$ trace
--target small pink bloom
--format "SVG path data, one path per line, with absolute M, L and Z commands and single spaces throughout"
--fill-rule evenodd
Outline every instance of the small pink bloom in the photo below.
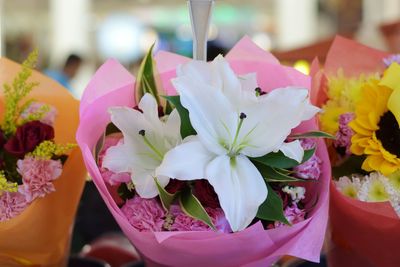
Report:
M 297 223 L 305 220 L 305 211 L 302 209 L 300 209 L 298 208 L 296 203 L 292 203 L 292 205 L 291 206 L 287 206 L 285 210 L 284 209 L 284 214 L 286 218 L 291 224 L 295 224 Z M 285 225 L 284 223 L 280 222 L 275 222 L 274 224 L 275 228 L 281 227 L 281 226 Z
M 131 225 L 138 231 L 162 231 L 163 226 L 166 213 L 163 208 L 159 202 L 156 198 L 148 199 L 144 199 L 137 196 L 133 198 L 128 200 L 125 204 L 121 209 L 121 210 L 128 220 Z
M 383 62 L 387 68 L 388 67 L 393 63 L 397 63 L 400 64 L 400 54 L 393 54 L 383 59 Z
M 0 197 L 0 222 L 3 221 L 10 219 L 18 215 L 28 206 L 28 202 L 26 200 L 24 195 L 19 192 L 3 192 L 3 193 Z
M 57 160 L 52 160 L 42 159 L 30 157 L 27 157 L 22 160 L 18 160 L 17 165 L 17 170 L 22 177 L 23 184 L 20 186 L 19 191 L 25 195 L 27 202 L 31 202 L 38 197 L 44 197 L 45 195 L 55 191 L 53 181 L 61 175 L 62 171 L 62 166 L 61 161 Z
M 210 227 L 204 223 L 189 216 L 182 212 L 179 206 L 173 205 L 171 208 L 171 212 L 174 217 L 174 221 L 171 227 L 171 231 L 213 231 Z M 218 231 L 226 233 L 232 232 L 228 222 L 225 217 L 224 212 L 219 208 L 205 208 L 213 223 Z
M 353 131 L 348 124 L 354 119 L 354 113 L 345 113 L 340 115 L 339 120 L 339 129 L 335 136 L 336 138 L 333 144 L 335 148 L 343 149 L 343 154 L 346 155 L 350 155 L 351 153 L 350 149 L 351 143 L 351 139 L 353 135 Z
M 41 122 L 49 125 L 52 126 L 54 125 L 55 119 L 57 115 L 57 110 L 52 106 L 50 106 L 49 105 L 50 109 L 43 117 L 40 121 Z M 39 111 L 41 107 L 45 105 L 45 104 L 38 102 L 33 102 L 31 105 L 22 112 L 20 117 L 23 119 L 27 118 L 29 115 L 30 114 L 34 113 Z
M 130 174 L 126 172 L 120 173 L 115 173 L 111 171 L 106 168 L 101 167 L 100 172 L 103 178 L 108 184 L 113 186 L 115 185 L 119 185 L 122 183 L 126 183 L 130 181 L 131 181 L 131 176 Z M 99 154 L 99 166 L 102 166 L 103 159 L 106 153 L 109 148 L 117 145 L 123 143 L 123 140 L 122 135 L 118 134 L 115 134 L 108 136 L 105 138 L 105 142 L 102 150 Z
M 321 174 L 321 169 L 322 161 L 315 153 L 309 160 L 293 168 L 294 171 L 297 177 L 304 179 L 310 179 L 315 180 L 319 179 L 319 178 Z M 302 147 L 307 150 L 311 149 L 316 146 L 315 141 L 314 141 L 310 139 L 302 139 L 301 142 Z

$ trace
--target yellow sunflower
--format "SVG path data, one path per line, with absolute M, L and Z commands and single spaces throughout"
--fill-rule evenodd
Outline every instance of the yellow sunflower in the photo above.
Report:
M 391 174 L 400 169 L 400 127 L 396 110 L 392 109 L 390 103 L 396 103 L 400 101 L 400 97 L 396 96 L 395 92 L 398 91 L 394 86 L 400 86 L 400 66 L 396 64 L 398 66 L 391 67 L 386 71 L 381 81 L 377 80 L 370 81 L 363 86 L 360 101 L 356 104 L 355 119 L 349 124 L 354 132 L 352 139 L 351 152 L 357 155 L 365 155 L 367 156 L 361 168 L 367 171 L 378 171 L 386 176 Z M 397 108 L 397 104 L 393 105 Z

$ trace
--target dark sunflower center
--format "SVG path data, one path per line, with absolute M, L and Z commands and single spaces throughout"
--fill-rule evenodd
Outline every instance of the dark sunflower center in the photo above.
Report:
M 386 111 L 380 119 L 378 126 L 379 126 L 379 130 L 376 131 L 376 137 L 381 141 L 382 145 L 386 150 L 392 154 L 397 155 L 395 156 L 400 157 L 400 130 L 399 125 L 394 115 L 390 111 Z

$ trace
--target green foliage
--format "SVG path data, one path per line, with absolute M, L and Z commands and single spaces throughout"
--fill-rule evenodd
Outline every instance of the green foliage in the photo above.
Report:
M 180 96 L 164 96 L 164 98 L 176 108 L 179 114 L 181 122 L 181 126 L 180 130 L 182 139 L 183 139 L 188 136 L 192 135 L 196 135 L 196 132 L 192 126 L 190 121 L 189 114 L 188 110 L 182 106 L 181 102 L 180 101 Z
M 290 135 L 289 138 L 296 139 L 313 138 L 321 138 L 336 139 L 335 136 L 333 136 L 327 133 L 320 131 L 312 131 L 308 132 L 299 134 Z
M 274 168 L 285 169 L 292 168 L 299 165 L 297 161 L 287 157 L 280 151 L 276 152 L 272 152 L 264 156 L 255 158 L 251 158 L 252 161 L 258 162 L 263 164 Z M 303 159 L 301 163 L 303 163 L 310 159 L 315 152 L 315 148 L 309 150 L 305 150 L 304 153 Z
M 159 194 L 160 199 L 163 206 L 166 211 L 168 211 L 169 210 L 171 205 L 175 199 L 179 192 L 175 193 L 176 194 L 171 194 L 164 189 L 159 183 L 157 179 L 158 178 L 154 178 Z
M 200 202 L 192 193 L 191 189 L 187 189 L 183 190 L 179 195 L 179 201 L 182 211 L 186 213 L 187 215 L 203 222 L 215 230 L 216 229 L 211 219 L 204 208 Z
M 129 189 L 126 183 L 121 183 L 117 190 L 117 192 L 121 199 L 123 199 L 125 201 L 134 197 L 135 193 L 134 191 Z
M 147 92 L 154 96 L 156 100 L 158 105 L 160 106 L 160 99 L 158 93 L 157 86 L 154 73 L 155 73 L 155 65 L 152 53 L 153 53 L 154 43 L 145 56 L 141 63 L 139 71 L 137 76 L 136 89 L 136 100 L 139 101 Z
M 7 137 L 11 135 L 16 131 L 18 119 L 21 113 L 28 105 L 27 105 L 31 100 L 24 104 L 20 104 L 21 100 L 25 98 L 38 84 L 37 82 L 28 82 L 28 80 L 32 74 L 32 70 L 35 66 L 37 61 L 38 55 L 38 51 L 34 50 L 22 64 L 22 69 L 17 75 L 11 84 L 4 84 L 5 112 L 4 119 L 1 127 Z
M 288 225 L 290 225 L 283 213 L 283 204 L 281 199 L 278 195 L 267 183 L 268 193 L 267 199 L 261 204 L 258 210 L 256 217 L 263 220 L 272 221 L 279 221 L 284 223 Z
M 343 176 L 350 176 L 355 173 L 362 174 L 364 175 L 368 173 L 361 169 L 362 164 L 365 159 L 365 156 L 361 156 L 351 155 L 341 164 L 337 166 L 333 166 L 332 169 L 332 173 L 333 177 L 337 179 Z
M 310 180 L 305 180 L 290 176 L 291 172 L 288 171 L 284 169 L 276 168 L 271 167 L 258 162 L 253 161 L 253 163 L 264 178 L 267 182 L 289 182 L 304 181 L 308 181 Z

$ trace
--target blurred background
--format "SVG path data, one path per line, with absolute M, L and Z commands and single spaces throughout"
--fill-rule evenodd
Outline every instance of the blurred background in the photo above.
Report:
M 166 50 L 189 56 L 192 50 L 190 21 L 185 0 L 28 0 L 0 0 L 0 54 L 16 61 L 21 62 L 33 48 L 38 48 L 40 53 L 40 69 L 69 88 L 78 99 L 86 84 L 98 66 L 106 59 L 112 57 L 116 58 L 134 73 L 140 59 L 152 43 L 156 42 L 156 49 Z M 249 36 L 261 47 L 274 52 L 280 60 L 289 65 L 294 65 L 303 72 L 307 72 L 309 63 L 315 56 L 319 56 L 322 62 L 334 35 L 339 34 L 350 37 L 370 46 L 394 52 L 400 52 L 400 0 L 245 0 L 216 0 L 209 37 L 209 53 L 211 57 L 228 50 L 245 34 Z M 64 64 L 70 54 L 78 56 L 70 58 L 71 63 Z

